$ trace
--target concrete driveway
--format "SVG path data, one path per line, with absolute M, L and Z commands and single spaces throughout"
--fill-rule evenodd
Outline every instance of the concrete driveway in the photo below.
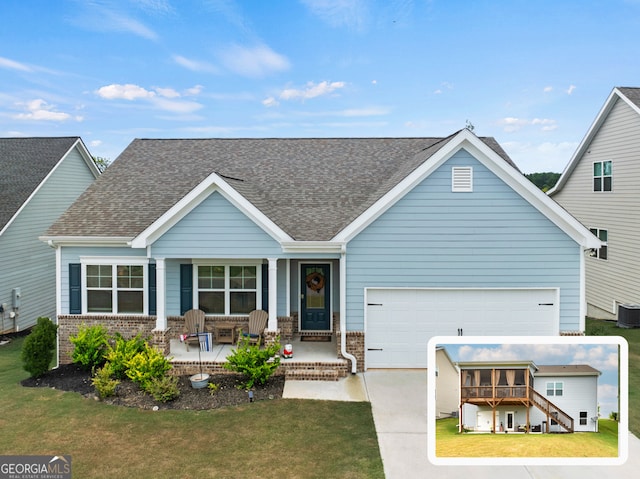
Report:
M 629 434 L 629 458 L 625 464 L 617 466 L 473 466 L 437 466 L 430 463 L 427 457 L 427 375 L 426 370 L 371 370 L 362 374 L 362 380 L 366 395 L 371 403 L 386 479 L 398 479 L 428 477 L 470 479 L 523 479 L 540 478 L 585 479 L 629 479 L 638 477 L 640 469 L 640 439 Z

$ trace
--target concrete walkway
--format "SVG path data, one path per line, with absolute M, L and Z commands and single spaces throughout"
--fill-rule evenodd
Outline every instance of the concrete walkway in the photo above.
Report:
M 427 370 L 371 370 L 364 373 L 350 376 L 339 381 L 286 381 L 283 397 L 294 398 L 351 401 L 370 401 L 386 478 L 395 479 L 430 477 L 458 479 L 538 479 L 551 478 L 574 479 L 629 479 L 638 477 L 640 469 L 640 440 L 629 433 L 629 458 L 624 465 L 590 466 L 525 466 L 521 465 L 507 466 L 435 466 L 427 459 Z

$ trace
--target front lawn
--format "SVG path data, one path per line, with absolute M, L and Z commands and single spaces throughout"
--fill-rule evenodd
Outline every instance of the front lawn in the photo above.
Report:
M 576 458 L 589 457 L 618 457 L 618 433 L 617 422 L 605 419 L 599 421 L 599 433 L 547 434 L 458 434 L 457 429 L 457 418 L 436 420 L 436 457 L 572 457 Z
M 384 474 L 371 409 L 370 403 L 297 400 L 258 401 L 239 407 L 199 411 L 148 411 L 108 405 L 72 393 L 42 388 L 24 388 L 18 383 L 29 375 L 23 369 L 18 355 L 24 339 L 17 339 L 0 348 L 0 448 L 2 455 L 71 455 L 73 477 L 96 478 L 130 477 L 143 478 L 175 478 L 184 477 L 213 478 L 267 477 L 290 478 L 383 478 Z

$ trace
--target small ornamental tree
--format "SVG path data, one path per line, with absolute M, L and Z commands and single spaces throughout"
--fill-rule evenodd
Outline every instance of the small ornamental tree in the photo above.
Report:
M 31 374 L 31 377 L 38 377 L 47 372 L 53 359 L 56 347 L 56 339 L 58 326 L 46 317 L 39 317 L 36 324 L 29 335 L 25 340 L 21 353 L 24 369 Z

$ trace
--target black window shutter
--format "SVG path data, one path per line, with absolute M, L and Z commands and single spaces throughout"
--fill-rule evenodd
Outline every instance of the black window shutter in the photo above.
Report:
M 69 314 L 82 314 L 81 293 L 81 264 L 77 263 L 69 263 Z
M 157 315 L 157 300 L 156 293 L 157 295 L 156 280 L 156 264 L 150 263 L 148 266 L 148 272 L 149 276 L 148 281 L 148 301 L 149 315 Z
M 180 264 L 180 302 L 181 314 L 183 314 L 187 311 L 193 308 L 193 264 Z
M 262 264 L 262 310 L 268 311 L 269 306 L 268 302 L 269 294 L 268 286 L 269 278 L 268 264 Z

